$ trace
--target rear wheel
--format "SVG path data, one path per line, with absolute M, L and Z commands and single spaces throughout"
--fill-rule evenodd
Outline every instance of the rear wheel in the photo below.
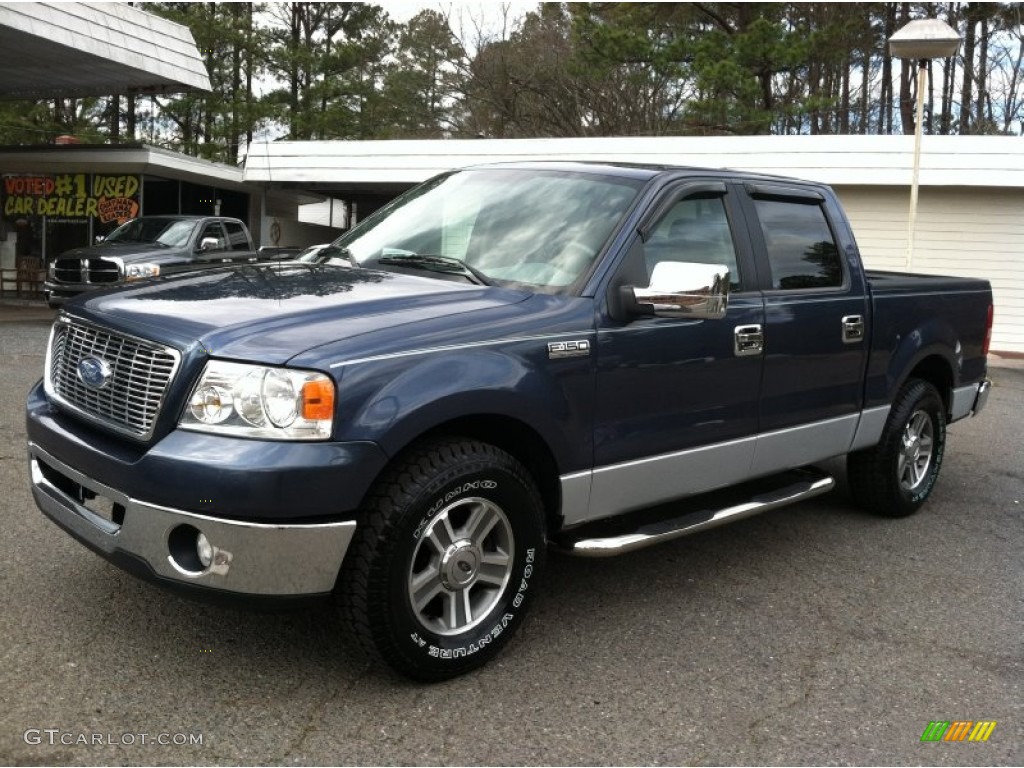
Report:
M 850 454 L 847 460 L 849 482 L 855 499 L 868 510 L 887 516 L 900 517 L 915 513 L 929 496 L 939 475 L 944 452 L 946 433 L 945 409 L 941 397 L 933 385 L 920 379 L 911 379 L 902 388 L 896 398 L 879 443 L 872 448 Z
M 361 646 L 407 676 L 428 681 L 447 679 L 481 666 L 500 651 L 521 621 L 537 587 L 545 546 L 542 503 L 531 476 L 515 458 L 493 446 L 472 440 L 442 439 L 422 444 L 397 462 L 369 497 L 339 578 L 338 592 L 344 616 Z

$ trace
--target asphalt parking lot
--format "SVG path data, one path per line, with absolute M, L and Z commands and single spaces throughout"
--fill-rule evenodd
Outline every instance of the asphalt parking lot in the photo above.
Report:
M 844 487 L 825 497 L 617 559 L 593 561 L 551 557 L 544 591 L 522 631 L 499 659 L 469 677 L 434 686 L 413 684 L 367 663 L 344 645 L 337 619 L 330 612 L 265 614 L 192 603 L 130 578 L 70 539 L 36 510 L 28 487 L 22 411 L 25 392 L 41 371 L 50 312 L 0 306 L 0 655 L 0 764 L 622 764 L 754 764 L 1019 765 L 1024 763 L 1024 366 L 993 367 L 994 389 L 985 413 L 952 427 L 941 480 L 923 512 L 905 520 L 879 519 L 855 509 Z M 997 721 L 988 742 L 920 742 L 923 729 L 933 720 Z

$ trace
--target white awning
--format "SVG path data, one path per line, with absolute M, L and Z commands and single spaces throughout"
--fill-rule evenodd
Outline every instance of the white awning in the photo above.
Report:
M 246 181 L 330 185 L 336 189 L 370 189 L 389 186 L 410 186 L 441 172 L 471 165 L 512 161 L 560 160 L 573 161 L 600 160 L 618 162 L 725 168 L 808 179 L 835 185 L 910 186 L 913 157 L 913 136 L 784 136 L 702 137 L 637 137 L 514 139 L 331 141 L 283 141 L 252 145 L 245 163 Z M 925 136 L 922 143 L 921 186 L 1024 187 L 1024 141 L 1019 137 L 987 136 Z
M 73 3 L 0 3 L 0 49 L 3 53 L 3 63 L 0 67 L 0 99 L 28 99 L 136 93 L 171 93 L 195 90 L 210 91 L 211 85 L 203 62 L 189 28 L 122 3 Z
M 164 149 L 141 144 L 120 144 L 116 145 L 84 145 L 8 147 L 0 148 L 0 173 L 52 174 L 61 173 L 133 173 L 146 174 L 241 191 L 251 192 L 253 187 L 244 183 L 242 169 Z

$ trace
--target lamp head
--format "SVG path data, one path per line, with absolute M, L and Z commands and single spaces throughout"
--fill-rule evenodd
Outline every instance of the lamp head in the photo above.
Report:
M 889 38 L 890 54 L 895 57 L 907 59 L 928 59 L 949 57 L 955 54 L 961 41 L 959 34 L 947 24 L 937 19 L 920 19 L 908 23 Z

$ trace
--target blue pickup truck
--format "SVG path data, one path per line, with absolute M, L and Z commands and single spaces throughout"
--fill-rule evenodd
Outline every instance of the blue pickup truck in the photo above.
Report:
M 486 166 L 444 174 L 402 195 L 310 260 L 221 267 L 95 292 L 68 302 L 53 325 L 42 379 L 27 396 L 27 428 L 31 478 L 36 504 L 59 526 L 104 557 L 139 576 L 194 593 L 274 599 L 333 597 L 358 643 L 409 677 L 438 681 L 473 669 L 495 655 L 520 623 L 538 588 L 548 548 L 593 558 L 634 550 L 826 492 L 834 479 L 813 465 L 845 454 L 853 496 L 868 509 L 894 518 L 914 513 L 935 489 L 946 444 L 946 425 L 982 409 L 988 393 L 986 358 L 992 322 L 992 293 L 986 280 L 865 272 L 848 221 L 830 188 L 820 184 L 717 170 L 599 163 L 535 163 Z

